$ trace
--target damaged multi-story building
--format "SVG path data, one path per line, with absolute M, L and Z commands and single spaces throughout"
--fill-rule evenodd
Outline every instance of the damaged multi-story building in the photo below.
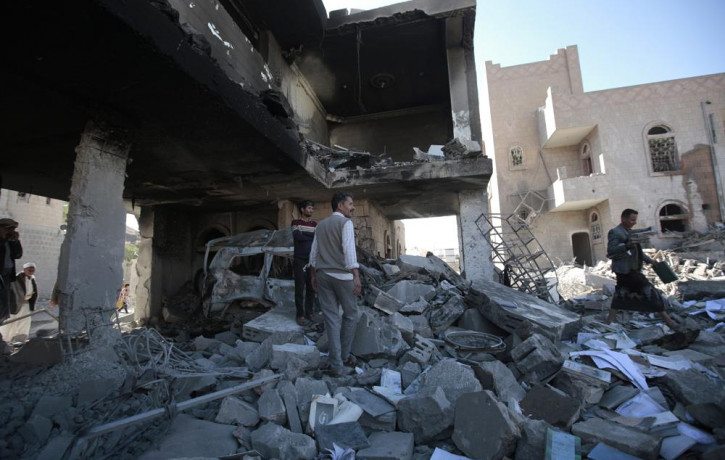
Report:
M 357 241 L 364 250 L 383 257 L 396 257 L 405 250 L 401 219 L 458 214 L 463 268 L 470 279 L 491 278 L 492 268 L 481 233 L 470 216 L 487 211 L 486 189 L 493 165 L 483 153 L 472 42 L 475 0 L 417 1 L 349 14 L 344 9 L 327 15 L 321 0 L 288 1 L 232 0 L 197 2 L 131 0 L 127 2 L 82 1 L 71 4 L 25 1 L 8 7 L 10 41 L 3 71 L 3 143 L 8 154 L 0 159 L 2 188 L 69 201 L 67 233 L 61 251 L 57 282 L 61 307 L 61 328 L 71 335 L 87 326 L 86 310 L 113 303 L 121 278 L 126 210 L 138 215 L 140 230 L 136 317 L 159 317 L 161 305 L 202 268 L 205 242 L 218 237 L 256 229 L 276 229 L 290 225 L 299 198 L 318 202 L 316 219 L 327 215 L 331 194 L 342 189 L 355 195 Z
M 652 227 L 651 243 L 658 248 L 672 247 L 690 231 L 706 233 L 710 224 L 721 222 L 725 213 L 724 166 L 725 73 L 584 93 L 577 46 L 571 46 L 560 50 L 545 61 L 505 67 L 487 61 L 485 70 L 490 104 L 491 126 L 484 126 L 495 170 L 491 183 L 491 212 L 512 215 L 526 223 L 551 258 L 591 265 L 606 258 L 607 231 L 619 224 L 622 210 L 630 207 L 639 211 L 638 227 Z

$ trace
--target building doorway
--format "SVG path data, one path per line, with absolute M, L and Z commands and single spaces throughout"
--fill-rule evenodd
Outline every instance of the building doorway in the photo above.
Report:
M 593 266 L 591 246 L 588 232 L 579 232 L 572 234 L 572 246 L 576 264 L 581 265 Z

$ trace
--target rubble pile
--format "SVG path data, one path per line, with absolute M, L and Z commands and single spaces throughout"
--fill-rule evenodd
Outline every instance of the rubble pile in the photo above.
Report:
M 606 309 L 607 286 L 614 284 L 601 268 L 562 271 L 562 287 L 578 293 L 559 306 L 490 281 L 472 286 L 437 257 L 403 256 L 396 260 L 367 262 L 361 269 L 365 290 L 358 304 L 361 316 L 353 344 L 356 366 L 340 377 L 325 371 L 326 335 L 316 326 L 297 327 L 292 307 L 278 306 L 241 326 L 236 322 L 220 333 L 193 336 L 186 328 L 163 336 L 151 328 L 128 331 L 114 350 L 89 346 L 68 362 L 47 368 L 24 367 L 8 361 L 0 385 L 6 397 L 0 405 L 3 420 L 0 453 L 1 458 L 140 458 L 144 460 L 185 457 L 263 459 L 355 458 L 360 459 L 532 459 L 690 458 L 717 459 L 725 455 L 725 340 L 718 300 L 701 297 L 702 288 L 689 300 L 679 299 L 671 316 L 684 327 L 675 332 L 646 315 L 634 314 L 619 326 L 600 323 L 606 312 L 589 307 L 597 302 Z

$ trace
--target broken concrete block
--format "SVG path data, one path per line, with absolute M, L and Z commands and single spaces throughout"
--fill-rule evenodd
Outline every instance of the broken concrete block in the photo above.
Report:
M 654 379 L 655 384 L 659 385 L 663 385 L 670 390 L 679 401 L 686 405 L 712 403 L 725 407 L 725 387 L 721 382 L 714 382 L 699 371 L 692 369 L 682 371 L 672 370 L 668 371 L 666 376 L 660 378 Z
M 455 409 L 454 431 L 452 439 L 458 448 L 470 457 L 498 460 L 513 453 L 517 440 L 520 435 L 520 428 L 504 404 L 498 401 L 492 392 L 486 390 L 461 395 L 456 402 Z
M 287 361 L 284 371 L 284 375 L 287 380 L 293 382 L 308 368 L 308 363 L 299 358 L 295 356 L 291 356 Z
M 414 448 L 414 438 L 411 433 L 393 432 L 374 432 L 369 437 L 370 447 L 357 451 L 356 460 L 411 460 Z
M 400 331 L 403 338 L 409 345 L 413 344 L 415 336 L 415 330 L 413 322 L 407 317 L 397 312 L 389 317 L 391 324 Z
M 32 415 L 40 415 L 45 417 L 51 419 L 56 415 L 61 413 L 72 407 L 72 396 L 56 396 L 44 395 L 36 404 L 32 413 Z
M 269 337 L 274 334 L 302 334 L 302 327 L 297 324 L 295 318 L 295 308 L 285 305 L 275 307 L 263 314 L 250 321 L 244 323 L 242 336 L 245 340 L 257 342 L 263 342 Z M 295 343 L 304 343 L 300 342 L 295 341 Z M 277 343 L 286 343 L 284 342 L 274 342 Z
M 423 366 L 427 365 L 436 349 L 435 344 L 431 341 L 420 336 L 415 337 L 414 347 L 406 352 L 404 356 L 401 358 L 400 363 L 402 365 L 408 362 L 413 362 Z
M 420 298 L 415 301 L 404 305 L 399 309 L 399 313 L 405 313 L 407 314 L 414 313 L 419 315 L 424 313 L 430 306 L 429 302 L 423 298 Z
M 228 346 L 235 347 L 238 337 L 236 333 L 229 331 L 226 331 L 218 333 L 214 336 L 214 339 Z
M 665 333 L 661 326 L 652 326 L 645 328 L 637 329 L 633 329 L 628 331 L 628 335 L 633 341 L 639 345 L 647 345 L 652 343 L 664 337 Z
M 255 407 L 235 396 L 229 396 L 223 399 L 218 412 L 215 418 L 215 422 L 225 424 L 234 424 L 246 426 L 253 426 L 257 424 L 259 420 L 259 413 Z
M 352 354 L 359 357 L 366 358 L 381 356 L 397 357 L 409 348 L 403 339 L 400 331 L 368 309 L 362 312 L 352 344 Z
M 358 422 L 361 426 L 374 431 L 384 431 L 388 432 L 395 431 L 397 424 L 397 411 L 391 412 L 374 417 L 369 414 L 364 412 L 358 420 Z
M 404 305 L 404 303 L 374 286 L 370 286 L 371 291 L 367 299 L 375 308 L 388 314 L 392 314 L 400 310 Z
M 436 291 L 434 287 L 428 284 L 423 283 L 411 280 L 402 280 L 387 291 L 387 294 L 395 298 L 403 304 L 409 304 L 416 301 L 422 297 L 423 298 L 428 301 L 435 297 Z
M 597 418 L 593 418 L 572 425 L 571 430 L 572 434 L 576 435 L 581 437 L 583 442 L 601 442 L 627 453 L 646 459 L 654 460 L 658 457 L 660 449 L 661 438 L 621 424 Z
M 390 277 L 395 275 L 400 272 L 400 268 L 398 266 L 390 264 L 383 264 L 382 266 L 383 272 L 384 272 L 386 276 Z
M 694 404 L 687 406 L 687 412 L 699 423 L 711 429 L 725 427 L 725 411 L 722 406 L 720 406 L 714 403 L 701 403 L 699 404 Z
M 507 366 L 500 361 L 496 361 L 482 362 L 477 365 L 472 367 L 476 376 L 484 390 L 491 390 L 498 396 L 499 400 L 506 403 L 513 398 L 516 402 L 520 401 L 526 396 L 526 392 L 523 387 L 519 384 L 514 375 Z
M 286 408 L 277 390 L 269 388 L 260 397 L 257 403 L 260 418 L 264 421 L 273 422 L 282 425 L 286 425 Z
M 172 382 L 172 391 L 177 398 L 183 399 L 187 399 L 191 393 L 197 391 L 211 387 L 216 385 L 216 377 L 213 375 L 201 375 L 187 376 L 181 375 L 175 377 Z
M 36 460 L 55 460 L 64 458 L 65 454 L 76 438 L 72 433 L 62 433 L 58 436 L 54 437 L 45 445 L 36 458 Z
M 329 449 L 334 449 L 333 444 L 343 448 L 349 448 L 353 450 L 357 450 L 370 447 L 370 443 L 358 422 L 345 422 L 347 423 L 332 424 L 316 426 L 315 435 L 320 451 L 325 452 Z
M 272 353 L 273 345 L 278 345 L 290 343 L 304 344 L 304 339 L 301 333 L 297 331 L 293 331 L 291 332 L 278 332 L 272 333 L 252 352 L 247 355 L 246 360 L 247 364 L 252 371 L 256 371 L 266 367 L 272 357 Z
M 353 387 L 341 394 L 359 406 L 364 412 L 369 414 L 373 417 L 377 417 L 384 414 L 395 411 L 395 408 L 383 399 L 370 393 L 366 389 Z
M 441 387 L 449 401 L 453 404 L 463 393 L 480 392 L 482 388 L 472 369 L 468 366 L 461 364 L 454 360 L 448 358 L 440 361 L 430 368 L 420 376 L 420 381 L 419 392 L 423 393 L 435 391 L 436 387 Z
M 467 138 L 457 137 L 445 144 L 442 148 L 442 150 L 446 158 L 453 158 L 477 156 L 482 154 L 481 145 L 476 141 Z
M 683 301 L 690 300 L 701 300 L 707 298 L 716 299 L 725 298 L 725 281 L 719 280 L 713 280 L 699 281 L 693 280 L 689 281 L 679 282 L 677 287 Z
M 457 295 L 453 295 L 442 305 L 436 308 L 432 308 L 429 321 L 430 326 L 434 334 L 436 334 L 446 329 L 455 323 L 459 319 L 466 309 L 462 297 Z
M 521 427 L 521 436 L 517 442 L 514 460 L 539 460 L 545 458 L 546 441 L 547 431 L 552 426 L 542 420 L 535 420 L 526 418 Z
M 457 322 L 457 326 L 463 329 L 468 330 L 492 334 L 501 337 L 505 337 L 509 335 L 508 333 L 483 316 L 476 308 L 467 308 Z
M 419 376 L 422 371 L 421 366 L 416 362 L 409 361 L 404 363 L 400 369 L 402 389 L 406 388 Z
M 285 368 L 290 357 L 294 356 L 305 362 L 307 369 L 314 369 L 318 367 L 320 363 L 320 352 L 315 346 L 309 345 L 304 345 L 289 343 L 276 345 L 272 345 L 272 356 L 270 366 L 273 369 L 281 369 Z
M 423 315 L 411 315 L 407 317 L 409 318 L 413 324 L 415 334 L 419 335 L 425 338 L 433 338 L 433 334 L 431 329 L 427 318 Z
M 290 430 L 295 433 L 303 433 L 303 430 L 297 406 L 297 392 L 291 381 L 284 380 L 278 383 L 277 389 L 283 401 Z
M 260 453 L 266 458 L 293 459 L 314 459 L 318 453 L 314 439 L 304 434 L 294 433 L 280 426 L 273 423 L 267 423 L 252 433 L 252 447 Z
M 452 426 L 454 417 L 453 406 L 449 401 L 441 388 L 437 387 L 434 391 L 424 394 L 420 393 L 403 399 L 397 404 L 398 418 L 398 426 L 401 431 L 413 433 L 416 444 L 426 443 L 431 440 L 437 435 Z
M 119 385 L 115 379 L 97 379 L 95 380 L 90 380 L 81 382 L 78 397 L 77 406 L 94 402 L 105 397 L 109 394 L 117 389 Z
M 575 399 L 580 405 L 585 406 L 596 404 L 600 401 L 608 385 L 603 383 L 596 383 L 592 380 L 580 378 L 570 373 L 561 372 L 551 381 L 551 385 Z
M 326 383 L 324 381 L 301 377 L 296 380 L 294 384 L 297 394 L 297 404 L 298 410 L 301 420 L 308 420 L 311 400 L 314 395 L 325 395 L 330 393 Z
M 564 361 L 564 358 L 554 344 L 545 337 L 535 334 L 513 348 L 510 352 L 511 357 L 515 363 L 517 368 L 522 374 L 525 381 L 529 383 L 539 383 L 550 377 L 560 369 Z
M 28 445 L 37 444 L 43 445 L 47 440 L 53 427 L 53 422 L 48 418 L 41 415 L 33 414 L 18 431 Z
M 169 429 L 161 439 L 157 439 L 153 447 L 138 458 L 142 460 L 157 460 L 173 458 L 213 457 L 220 457 L 235 454 L 238 446 L 237 441 L 233 435 L 235 427 L 230 425 L 213 423 L 205 420 L 201 420 L 187 414 L 182 413 L 175 417 Z
M 520 402 L 520 406 L 524 415 L 534 419 L 544 420 L 550 424 L 562 428 L 569 428 L 579 417 L 581 405 L 577 401 L 562 392 L 558 391 L 546 386 L 537 385 L 532 388 Z
M 599 401 L 598 405 L 609 410 L 613 410 L 626 401 L 636 396 L 639 392 L 637 388 L 627 385 L 615 385 L 617 386 L 612 386 L 607 390 Z
M 539 328 L 546 337 L 555 342 L 571 338 L 576 335 L 580 328 L 579 316 L 572 312 L 528 294 L 519 291 L 493 282 L 482 281 L 479 291 L 488 299 L 477 306 L 482 315 L 506 331 L 513 333 L 524 321 L 528 321 Z
M 213 352 L 219 349 L 221 342 L 214 339 L 207 338 L 203 336 L 198 336 L 193 340 L 194 346 L 195 351 L 211 351 Z
M 445 262 L 431 253 L 425 257 L 409 255 L 401 255 L 395 263 L 403 272 L 412 273 L 418 273 L 423 270 L 431 275 L 436 279 L 441 280 L 446 279 L 462 292 L 467 290 L 471 285 L 470 281 L 464 279 L 461 275 L 457 273 Z

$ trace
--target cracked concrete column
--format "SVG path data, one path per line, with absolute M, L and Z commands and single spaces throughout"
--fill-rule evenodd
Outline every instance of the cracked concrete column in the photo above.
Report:
M 110 327 L 117 297 L 123 278 L 122 266 L 124 258 L 125 230 L 126 213 L 122 198 L 127 160 L 130 146 L 123 133 L 103 124 L 90 121 L 86 126 L 79 145 L 76 149 L 76 157 L 69 201 L 67 232 L 61 247 L 57 284 L 60 291 L 60 323 L 63 334 L 76 335 L 87 328 L 93 344 L 106 343 L 118 336 L 118 332 Z
M 461 250 L 461 270 L 465 272 L 466 279 L 472 281 L 474 288 L 483 281 L 491 281 L 494 274 L 490 246 L 486 240 L 489 235 L 483 236 L 474 221 L 483 213 L 488 214 L 488 197 L 485 189 L 475 191 L 464 191 L 459 193 L 459 213 L 458 217 L 459 243 Z
M 478 141 L 482 141 L 481 123 L 479 111 L 478 94 L 474 55 L 472 42 L 473 24 L 474 18 L 472 14 L 447 18 L 446 23 L 446 40 L 450 98 L 452 114 L 453 130 L 453 137 L 469 139 Z
M 136 304 L 134 314 L 134 320 L 140 320 L 162 315 L 160 311 L 154 312 L 152 306 L 160 306 L 161 302 L 160 277 L 160 271 L 154 272 L 154 253 L 153 249 L 154 235 L 154 227 L 155 211 L 153 207 L 147 206 L 143 206 L 138 220 L 139 228 L 139 238 L 138 245 L 139 251 L 136 266 L 138 281 L 135 291 Z

